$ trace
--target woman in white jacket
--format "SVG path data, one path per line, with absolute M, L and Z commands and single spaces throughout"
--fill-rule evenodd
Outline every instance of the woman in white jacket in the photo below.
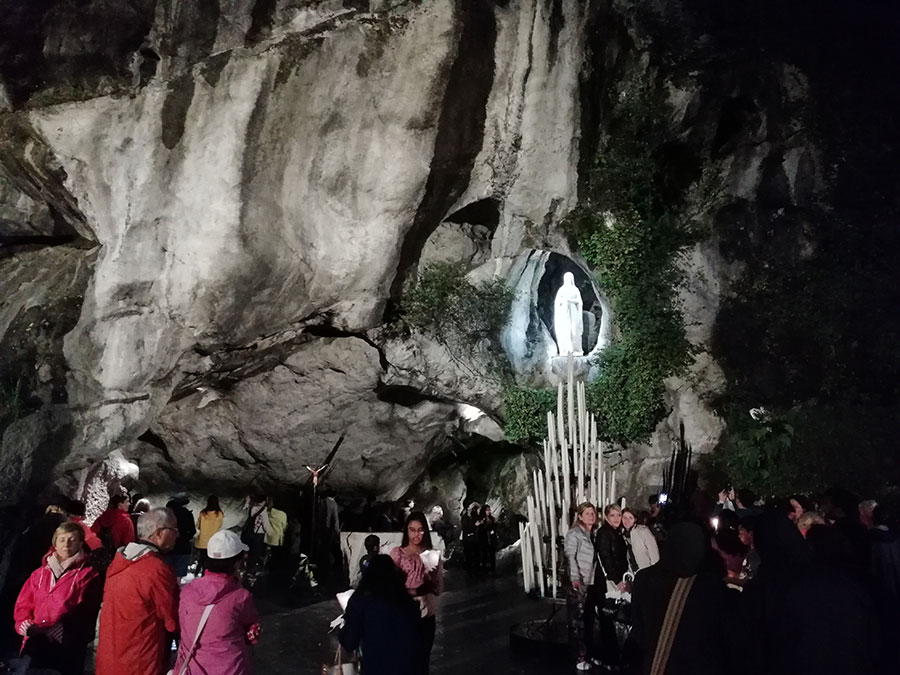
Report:
M 628 547 L 628 554 L 629 566 L 633 573 L 655 564 L 659 559 L 659 552 L 656 540 L 651 530 L 644 524 L 638 524 L 638 518 L 630 508 L 625 508 L 622 512 L 622 521 L 623 531 Z

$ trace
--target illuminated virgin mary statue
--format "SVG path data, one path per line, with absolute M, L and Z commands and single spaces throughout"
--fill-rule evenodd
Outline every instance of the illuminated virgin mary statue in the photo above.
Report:
M 554 328 L 559 355 L 564 356 L 571 354 L 578 356 L 583 355 L 582 345 L 583 325 L 583 302 L 581 294 L 575 284 L 573 273 L 565 273 L 563 283 L 556 295 L 554 305 Z

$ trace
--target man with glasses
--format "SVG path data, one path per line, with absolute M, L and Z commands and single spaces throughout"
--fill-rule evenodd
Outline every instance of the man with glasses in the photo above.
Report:
M 137 533 L 138 541 L 128 544 L 117 552 L 107 574 L 100 618 L 99 637 L 96 661 L 96 675 L 162 675 L 167 671 L 169 634 L 177 632 L 178 587 L 174 572 L 162 559 L 161 555 L 173 550 L 178 534 L 177 520 L 169 508 L 155 508 L 141 515 L 138 521 Z

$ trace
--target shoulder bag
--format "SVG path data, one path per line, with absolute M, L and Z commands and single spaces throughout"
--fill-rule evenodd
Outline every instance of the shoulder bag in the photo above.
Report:
M 204 629 L 210 614 L 215 605 L 211 604 L 206 606 L 201 616 L 193 642 L 181 666 L 178 671 L 178 675 L 185 675 L 187 669 L 196 649 L 200 637 Z M 174 675 L 174 669 L 170 669 L 166 675 Z
M 321 671 L 322 675 L 356 675 L 360 672 L 354 662 L 343 662 L 342 657 L 342 647 L 338 644 L 333 665 L 324 664 Z

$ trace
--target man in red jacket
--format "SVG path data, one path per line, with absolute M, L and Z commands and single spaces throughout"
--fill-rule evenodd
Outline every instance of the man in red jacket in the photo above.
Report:
M 127 544 L 135 541 L 134 527 L 128 514 L 129 500 L 127 495 L 115 495 L 110 499 L 108 507 L 92 525 L 91 529 L 99 538 L 104 545 L 115 550 Z
M 108 570 L 100 616 L 99 637 L 96 659 L 96 675 L 163 675 L 168 667 L 167 633 L 174 633 L 177 629 L 178 586 L 173 570 L 162 560 L 161 555 L 173 549 L 178 533 L 175 516 L 170 509 L 155 508 L 142 515 L 138 522 L 138 541 L 126 545 L 124 550 L 118 552 Z

